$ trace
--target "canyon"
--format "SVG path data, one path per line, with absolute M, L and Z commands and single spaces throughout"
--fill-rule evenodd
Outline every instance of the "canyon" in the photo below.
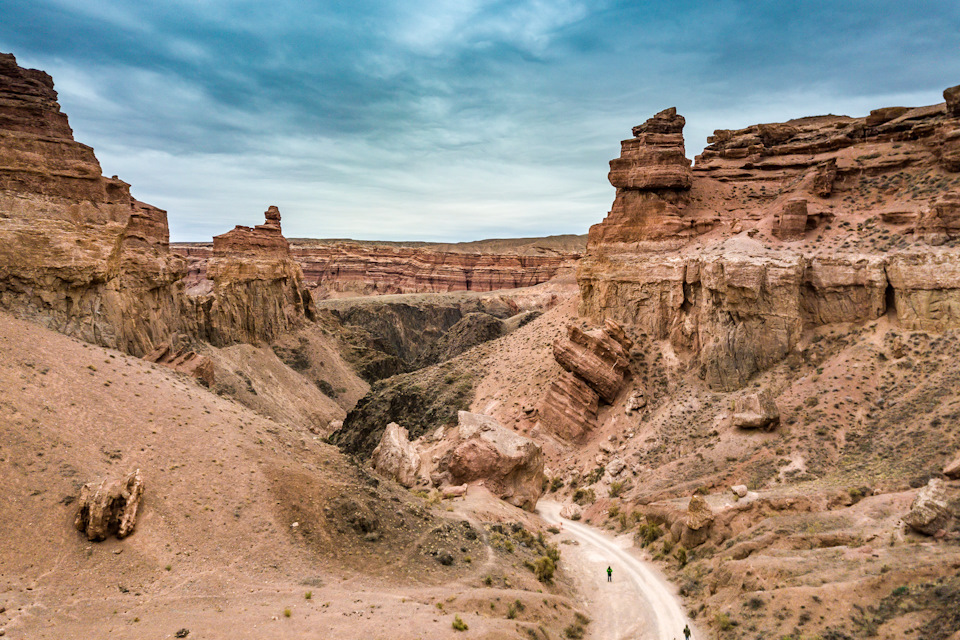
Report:
M 268 206 L 259 225 L 234 227 L 206 243 L 170 243 L 166 211 L 138 201 L 119 177 L 105 178 L 91 148 L 76 141 L 49 76 L 0 53 L 0 377 L 7 392 L 0 401 L 0 482 L 6 495 L 0 528 L 9 545 L 0 555 L 0 630 L 32 637 L 71 637 L 113 631 L 122 635 L 233 637 L 251 630 L 308 637 L 376 636 L 388 623 L 399 638 L 445 637 L 461 616 L 476 637 L 521 638 L 584 634 L 581 587 L 564 563 L 556 514 L 604 528 L 674 582 L 697 637 L 960 638 L 960 480 L 960 88 L 946 89 L 941 105 L 878 108 L 865 117 L 819 116 L 716 132 L 692 164 L 686 157 L 683 116 L 671 107 L 633 128 L 607 175 L 616 193 L 609 214 L 586 235 L 445 244 L 286 239 L 277 206 Z M 533 513 L 539 498 L 550 500 L 548 522 Z

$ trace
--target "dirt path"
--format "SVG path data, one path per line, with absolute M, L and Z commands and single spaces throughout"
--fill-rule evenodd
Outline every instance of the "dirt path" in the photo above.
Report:
M 564 566 L 576 576 L 588 605 L 593 622 L 590 626 L 591 637 L 601 640 L 683 640 L 683 626 L 689 623 L 671 585 L 655 569 L 633 555 L 627 550 L 630 544 L 628 540 L 617 540 L 592 527 L 561 518 L 559 504 L 541 501 L 537 509 L 546 522 L 554 525 L 562 523 L 562 537 L 580 543 L 562 545 Z M 607 582 L 605 571 L 607 566 L 613 567 L 613 582 Z M 694 639 L 702 637 L 692 626 Z

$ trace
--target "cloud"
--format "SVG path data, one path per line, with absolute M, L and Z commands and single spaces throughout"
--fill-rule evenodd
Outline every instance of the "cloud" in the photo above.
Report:
M 879 106 L 936 102 L 943 87 L 960 82 L 960 7 L 919 0 L 909 3 L 882 1 L 775 3 L 730 0 L 661 2 L 553 0 L 328 1 L 181 0 L 159 3 L 0 0 L 0 49 L 52 74 L 78 139 L 95 147 L 105 171 L 130 181 L 138 198 L 167 209 L 174 239 L 204 240 L 237 224 L 255 224 L 268 204 L 280 205 L 288 235 L 453 240 L 584 231 L 607 213 L 614 192 L 606 181 L 607 161 L 619 154 L 619 141 L 635 125 L 668 105 L 687 116 L 687 155 L 697 154 L 712 130 L 825 112 L 864 113 Z

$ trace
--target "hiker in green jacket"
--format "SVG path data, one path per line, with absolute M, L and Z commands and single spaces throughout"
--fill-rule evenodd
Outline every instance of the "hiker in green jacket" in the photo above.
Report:
M 612 582 L 612 569 L 609 565 L 606 570 L 607 574 L 607 580 L 608 582 Z

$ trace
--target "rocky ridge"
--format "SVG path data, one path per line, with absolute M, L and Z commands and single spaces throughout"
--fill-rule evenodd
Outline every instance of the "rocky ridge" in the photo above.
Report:
M 618 190 L 609 216 L 590 230 L 588 249 L 578 268 L 582 315 L 596 322 L 608 318 L 642 330 L 652 339 L 665 340 L 716 390 L 735 390 L 794 351 L 804 330 L 830 324 L 866 322 L 893 312 L 902 328 L 939 330 L 960 325 L 960 254 L 956 247 L 960 169 L 956 159 L 960 129 L 953 89 L 946 91 L 947 103 L 928 107 L 880 109 L 863 118 L 823 116 L 716 132 L 691 169 L 682 156 L 684 119 L 669 108 L 634 129 L 634 138 L 623 141 L 621 157 L 611 162 L 610 181 Z

